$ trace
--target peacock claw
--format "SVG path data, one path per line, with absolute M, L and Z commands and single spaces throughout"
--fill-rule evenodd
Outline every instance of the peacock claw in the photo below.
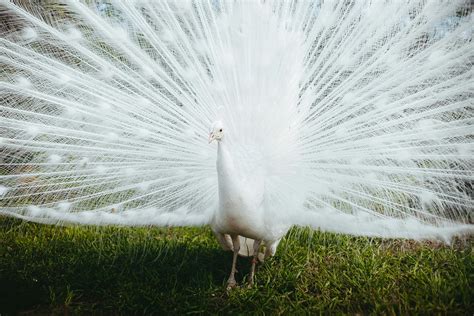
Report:
M 235 280 L 229 280 L 227 283 L 227 289 L 226 287 L 227 291 L 233 290 L 232 289 L 237 287 L 237 284 Z

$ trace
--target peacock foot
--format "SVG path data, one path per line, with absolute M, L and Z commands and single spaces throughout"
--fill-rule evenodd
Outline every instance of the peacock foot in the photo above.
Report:
M 249 289 L 253 288 L 254 284 L 254 280 L 249 278 L 248 282 L 246 287 Z
M 232 289 L 237 287 L 237 283 L 236 283 L 235 279 L 228 278 L 230 279 L 227 282 L 227 291 L 232 290 Z

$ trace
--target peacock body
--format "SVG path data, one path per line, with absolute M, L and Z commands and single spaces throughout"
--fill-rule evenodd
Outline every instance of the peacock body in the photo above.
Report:
M 234 235 L 265 241 L 274 253 L 280 239 L 293 224 L 350 234 L 386 237 L 450 239 L 454 235 L 473 232 L 473 72 L 472 12 L 468 1 L 279 1 L 259 2 L 201 1 L 136 1 L 64 1 L 47 4 L 0 2 L 1 25 L 1 52 L 0 157 L 1 161 L 0 214 L 43 223 L 70 223 L 94 225 L 211 225 L 223 245 L 232 250 Z M 217 143 L 208 144 L 208 135 L 222 131 Z

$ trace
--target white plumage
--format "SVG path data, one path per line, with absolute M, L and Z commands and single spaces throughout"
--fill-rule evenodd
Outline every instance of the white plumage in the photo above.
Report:
M 228 282 L 231 287 L 235 285 L 235 280 L 234 276 L 236 259 L 238 253 L 249 256 L 254 256 L 250 281 L 253 282 L 253 276 L 260 246 L 264 243 L 266 247 L 265 256 L 273 255 L 280 240 L 289 227 L 289 223 L 282 223 L 275 225 L 270 217 L 273 210 L 267 210 L 265 202 L 265 180 L 262 172 L 255 170 L 250 174 L 243 174 L 242 169 L 238 170 L 227 147 L 227 143 L 224 137 L 225 126 L 219 121 L 214 123 L 209 138 L 211 143 L 214 139 L 218 141 L 218 147 L 216 167 L 217 167 L 219 200 L 218 207 L 211 221 L 211 227 L 225 250 L 234 250 L 234 257 L 231 275 Z
M 349 234 L 388 237 L 449 239 L 454 235 L 473 232 L 472 170 L 473 166 L 473 122 L 472 101 L 473 71 L 472 12 L 467 1 L 392 1 L 382 2 L 346 1 L 203 2 L 133 1 L 92 2 L 66 1 L 60 6 L 41 7 L 33 2 L 20 5 L 2 1 L 0 11 L 3 22 L 0 41 L 1 82 L 0 127 L 0 214 L 46 223 L 70 223 L 100 225 L 210 225 L 224 248 L 233 249 L 242 236 L 240 254 L 255 255 L 263 240 L 269 255 L 274 253 L 280 239 L 293 224 Z M 213 121 L 211 131 L 218 144 L 206 144 L 209 126 Z

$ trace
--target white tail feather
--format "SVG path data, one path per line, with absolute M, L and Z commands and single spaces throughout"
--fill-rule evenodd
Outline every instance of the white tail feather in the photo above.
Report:
M 174 1 L 94 2 L 67 1 L 60 12 L 47 12 L 34 1 L 23 6 L 4 1 L 0 5 L 1 30 L 0 173 L 0 214 L 46 223 L 145 225 L 204 225 L 210 222 L 217 204 L 216 148 L 207 144 L 208 125 L 218 117 L 229 127 L 226 133 L 238 171 L 252 175 L 246 182 L 264 178 L 266 216 L 277 229 L 293 224 L 358 235 L 417 238 L 449 238 L 456 234 L 473 232 L 472 174 L 474 151 L 472 140 L 472 101 L 473 71 L 472 13 L 467 1 L 390 1 L 382 3 L 317 1 L 231 2 L 226 1 L 192 2 Z

